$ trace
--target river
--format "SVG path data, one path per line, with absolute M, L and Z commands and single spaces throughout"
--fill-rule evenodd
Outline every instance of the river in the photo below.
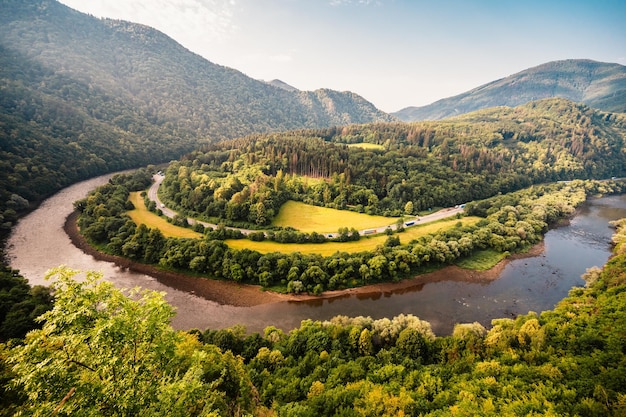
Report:
M 11 267 L 19 269 L 32 285 L 48 285 L 43 278 L 48 269 L 61 265 L 84 271 L 90 270 L 101 271 L 105 278 L 121 288 L 139 287 L 166 292 L 166 300 L 176 308 L 177 314 L 171 325 L 178 329 L 205 328 L 223 328 L 243 323 L 250 332 L 262 331 L 266 326 L 273 325 L 286 331 L 297 328 L 304 319 L 325 320 L 337 315 L 383 317 L 391 317 L 401 314 L 412 314 L 430 322 L 435 333 L 441 335 L 449 334 L 455 323 L 477 321 L 488 327 L 492 318 L 511 317 L 531 311 L 539 312 L 550 309 L 574 287 L 585 284 L 580 277 L 590 266 L 602 266 L 610 255 L 610 240 L 613 230 L 608 225 L 608 221 L 626 217 L 626 195 L 606 197 L 587 202 L 567 225 L 549 231 L 545 237 L 545 249 L 540 255 L 511 261 L 505 267 L 497 280 L 482 284 L 459 282 L 454 280 L 432 283 L 395 293 L 371 295 L 349 295 L 336 299 L 307 302 L 283 302 L 252 307 L 237 307 L 219 304 L 188 293 L 165 286 L 150 276 L 123 270 L 111 263 L 97 260 L 74 246 L 62 228 L 66 218 L 73 210 L 73 202 L 86 196 L 89 191 L 107 182 L 110 176 L 102 176 L 70 186 L 43 202 L 39 208 L 20 220 L 7 241 L 7 253 Z

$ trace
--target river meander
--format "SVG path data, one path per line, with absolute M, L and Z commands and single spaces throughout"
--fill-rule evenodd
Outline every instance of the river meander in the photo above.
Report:
M 431 323 L 434 331 L 441 335 L 450 333 L 455 323 L 477 321 L 488 327 L 492 318 L 511 317 L 531 311 L 539 312 L 550 309 L 574 286 L 584 285 L 580 276 L 591 266 L 602 266 L 610 255 L 610 240 L 613 230 L 607 222 L 626 216 L 626 195 L 606 197 L 589 201 L 567 225 L 549 231 L 545 237 L 545 249 L 540 255 L 511 261 L 505 267 L 497 280 L 486 283 L 472 283 L 456 281 L 454 275 L 445 281 L 426 284 L 398 292 L 361 295 L 353 294 L 334 299 L 305 302 L 282 302 L 251 307 L 237 307 L 219 304 L 186 292 L 165 286 L 150 276 L 124 270 L 111 263 L 97 260 L 74 246 L 62 228 L 66 218 L 73 210 L 73 202 L 85 196 L 91 190 L 107 181 L 110 176 L 103 176 L 70 186 L 45 201 L 38 209 L 22 219 L 14 229 L 7 243 L 7 249 L 10 265 L 21 272 L 32 285 L 47 283 L 43 278 L 48 269 L 63 264 L 75 269 L 101 271 L 107 280 L 122 288 L 139 287 L 166 292 L 166 299 L 178 309 L 172 325 L 178 329 L 200 328 L 223 328 L 243 323 L 249 331 L 262 331 L 266 326 L 273 325 L 287 331 L 299 326 L 301 321 L 307 319 L 324 320 L 337 315 L 383 317 L 392 317 L 402 313 L 415 315 Z

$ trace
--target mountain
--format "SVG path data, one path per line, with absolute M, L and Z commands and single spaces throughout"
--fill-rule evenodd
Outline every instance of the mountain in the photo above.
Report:
M 335 110 L 311 114 L 308 97 L 302 98 L 300 94 L 280 89 L 250 78 L 238 71 L 215 64 L 189 51 L 162 33 L 147 26 L 121 21 L 107 19 L 101 20 L 75 11 L 53 0 L 3 0 L 0 21 L 0 38 L 3 46 L 41 64 L 47 68 L 131 104 L 135 107 L 142 117 L 157 125 L 172 123 L 183 129 L 215 139 L 238 136 L 253 132 L 330 125 L 344 123 L 347 117 L 353 123 L 392 119 L 361 97 L 347 93 L 340 98 L 343 104 L 334 106 Z M 321 105 L 313 108 L 329 109 Z
M 299 91 L 298 89 L 278 79 L 273 79 L 275 80 L 267 81 L 267 84 L 272 85 L 276 87 L 284 89 L 292 92 Z
M 55 191 L 76 181 L 107 172 L 170 160 L 208 143 L 253 133 L 390 120 L 394 119 L 356 94 L 326 90 L 312 92 L 288 91 L 250 78 L 238 71 L 215 64 L 189 51 L 164 34 L 146 26 L 117 20 L 99 19 L 80 13 L 52 0 L 0 0 L 0 232 L 9 230 L 21 211 Z
M 354 93 L 322 90 L 312 92 L 290 91 L 251 78 L 238 71 L 212 63 L 188 50 L 161 32 L 146 26 L 123 21 L 96 18 L 76 11 L 53 0 L 0 0 L 0 223 L 5 230 L 14 220 L 16 211 L 70 183 L 98 174 L 153 163 L 168 161 L 208 143 L 253 133 L 393 120 L 395 119 Z M 11 208 L 4 204 L 8 201 L 15 201 Z
M 403 121 L 436 120 L 485 108 L 500 106 L 514 107 L 535 100 L 557 97 L 584 103 L 592 107 L 611 112 L 626 112 L 626 66 L 618 64 L 597 62 L 590 60 L 565 60 L 551 62 L 531 68 L 505 78 L 491 82 L 459 95 L 439 100 L 427 106 L 405 108 L 392 114 Z

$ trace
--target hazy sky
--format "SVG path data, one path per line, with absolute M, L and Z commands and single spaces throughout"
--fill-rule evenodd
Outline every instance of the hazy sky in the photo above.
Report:
M 573 58 L 584 58 L 626 65 L 626 0 L 486 0 L 482 1 L 460 0 L 88 0 L 60 0 L 66 5 L 94 16 L 116 18 L 149 25 L 165 33 L 192 51 L 215 63 L 237 69 L 251 77 L 264 80 L 279 79 L 301 90 L 326 88 L 357 93 L 388 113 L 412 105 L 424 105 L 549 61 Z

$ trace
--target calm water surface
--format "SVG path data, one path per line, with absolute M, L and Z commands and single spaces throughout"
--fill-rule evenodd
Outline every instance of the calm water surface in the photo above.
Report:
M 539 256 L 512 261 L 503 270 L 499 279 L 488 284 L 476 284 L 450 281 L 428 284 L 398 293 L 362 296 L 352 295 L 337 299 L 302 303 L 285 302 L 253 307 L 240 307 L 226 306 L 165 286 L 150 276 L 122 270 L 111 263 L 99 261 L 76 248 L 62 229 L 65 219 L 73 210 L 72 203 L 108 180 L 111 176 L 104 176 L 76 184 L 60 192 L 44 202 L 37 210 L 21 220 L 8 240 L 7 249 L 11 266 L 20 270 L 32 285 L 49 283 L 42 278 L 48 269 L 63 264 L 75 269 L 101 271 L 107 279 L 123 289 L 136 286 L 167 292 L 166 299 L 178 309 L 172 325 L 178 329 L 200 328 L 223 328 L 242 323 L 251 331 L 261 331 L 270 324 L 287 331 L 299 326 L 304 319 L 325 320 L 337 315 L 370 316 L 376 319 L 410 313 L 430 322 L 435 332 L 441 335 L 450 333 L 455 323 L 478 321 L 488 327 L 492 318 L 511 317 L 531 311 L 539 312 L 550 309 L 574 287 L 584 283 L 580 276 L 591 266 L 603 266 L 610 254 L 610 239 L 613 231 L 607 222 L 626 216 L 626 196 L 613 196 L 591 201 L 583 207 L 569 225 L 549 231 L 545 237 L 545 251 Z

